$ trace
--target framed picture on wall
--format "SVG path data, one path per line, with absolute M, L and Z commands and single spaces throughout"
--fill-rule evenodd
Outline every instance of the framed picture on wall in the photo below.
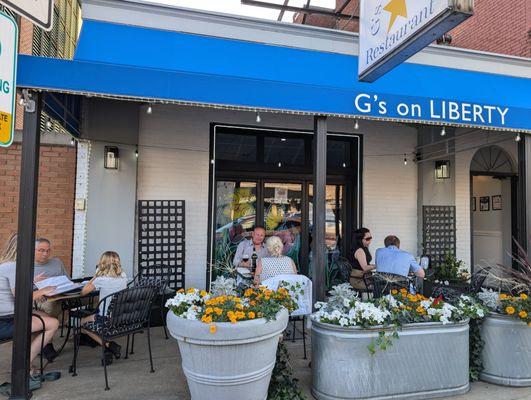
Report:
M 476 197 L 472 197 L 471 200 L 471 209 L 472 211 L 476 211 Z
M 480 197 L 480 211 L 490 211 L 490 197 L 488 196 L 482 196 L 484 197 Z
M 496 196 L 492 196 L 492 210 L 502 210 L 502 196 L 500 195 L 494 195 Z

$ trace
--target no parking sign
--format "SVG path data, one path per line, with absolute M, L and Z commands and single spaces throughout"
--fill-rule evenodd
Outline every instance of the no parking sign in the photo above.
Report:
M 0 12 L 0 147 L 8 147 L 13 142 L 15 112 L 15 102 L 16 92 L 15 88 L 16 80 L 17 49 L 18 29 L 16 23 L 12 17 Z

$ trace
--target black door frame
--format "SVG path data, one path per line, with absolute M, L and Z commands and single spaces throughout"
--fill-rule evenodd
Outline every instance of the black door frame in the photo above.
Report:
M 276 172 L 274 174 L 255 168 L 243 171 L 228 163 L 223 166 L 227 169 L 220 171 L 216 171 L 215 146 L 216 127 L 220 126 L 226 128 L 245 128 L 270 134 L 289 134 L 293 136 L 303 134 L 313 138 L 313 131 L 297 129 L 284 129 L 276 127 L 260 127 L 249 125 L 234 125 L 222 123 L 210 123 L 210 151 L 209 192 L 208 237 L 206 282 L 208 288 L 210 283 L 214 249 L 215 215 L 216 208 L 216 183 L 221 180 L 257 182 L 257 202 L 262 201 L 262 182 L 267 181 L 275 183 L 303 183 L 301 216 L 309 215 L 309 186 L 313 181 L 313 173 L 295 169 L 294 173 Z M 328 132 L 326 136 L 333 137 L 353 138 L 357 140 L 357 149 L 355 145 L 352 150 L 355 162 L 355 174 L 342 174 L 337 170 L 327 175 L 326 185 L 344 185 L 343 204 L 345 222 L 342 226 L 343 243 L 342 250 L 342 256 L 348 256 L 352 235 L 352 231 L 362 225 L 362 150 L 363 136 L 359 134 L 353 134 L 342 132 Z M 302 272 L 307 273 L 310 249 L 309 242 L 309 219 L 301 217 L 301 254 L 300 259 Z M 263 215 L 259 215 L 264 205 L 260 205 L 257 209 L 255 221 L 263 221 Z

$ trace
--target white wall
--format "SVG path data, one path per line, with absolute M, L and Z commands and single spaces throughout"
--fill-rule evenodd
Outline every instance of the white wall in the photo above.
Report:
M 208 190 L 210 122 L 249 125 L 256 125 L 255 113 L 169 106 L 155 106 L 150 116 L 143 108 L 140 113 L 138 180 L 137 196 L 139 200 L 160 199 L 186 200 L 186 286 L 204 287 L 205 281 L 207 253 Z M 395 234 L 401 238 L 403 248 L 415 253 L 417 245 L 417 170 L 410 157 L 416 144 L 416 130 L 404 125 L 361 121 L 358 133 L 364 134 L 363 224 L 372 230 L 374 238 L 372 251 L 381 246 L 386 235 Z M 313 117 L 268 114 L 262 114 L 261 126 L 313 130 Z M 331 118 L 328 125 L 330 132 L 354 132 L 352 120 Z M 403 163 L 403 153 L 408 153 L 410 161 L 406 167 Z
M 118 170 L 104 169 L 104 146 L 109 144 L 102 142 L 92 142 L 90 155 L 89 190 L 87 202 L 87 235 L 84 274 L 89 275 L 93 274 L 100 255 L 105 251 L 116 251 L 120 256 L 123 268 L 129 278 L 134 277 L 134 239 L 135 225 L 137 161 L 135 155 L 135 146 L 125 145 L 118 145 L 120 158 Z

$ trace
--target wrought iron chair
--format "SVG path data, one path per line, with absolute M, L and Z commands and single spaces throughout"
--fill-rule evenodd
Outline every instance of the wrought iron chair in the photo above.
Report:
M 101 338 L 102 342 L 102 357 L 104 369 L 105 381 L 105 390 L 109 390 L 107 370 L 107 364 L 105 356 L 106 344 L 117 338 L 127 336 L 147 330 L 147 335 L 150 364 L 150 372 L 154 373 L 151 348 L 150 327 L 150 316 L 153 300 L 158 289 L 156 286 L 147 284 L 142 286 L 135 286 L 115 293 L 100 300 L 98 305 L 98 309 L 105 310 L 105 316 L 96 319 L 95 321 L 77 325 L 76 330 L 74 343 L 73 376 L 77 376 L 77 359 L 79 355 L 79 341 L 80 335 L 83 331 L 95 334 Z
M 486 267 L 473 274 L 470 280 L 469 284 L 461 288 L 450 286 L 440 284 L 435 287 L 432 294 L 433 297 L 437 297 L 442 296 L 442 298 L 449 302 L 452 302 L 456 300 L 463 294 L 476 294 L 480 291 L 482 286 L 485 281 L 489 271 L 491 267 Z
M 379 272 L 375 272 L 371 274 L 365 274 L 363 277 L 365 283 L 367 287 L 372 287 L 372 294 L 374 299 L 379 298 L 390 293 L 393 289 L 399 290 L 403 288 L 409 291 L 413 284 L 410 279 L 401 275 Z

